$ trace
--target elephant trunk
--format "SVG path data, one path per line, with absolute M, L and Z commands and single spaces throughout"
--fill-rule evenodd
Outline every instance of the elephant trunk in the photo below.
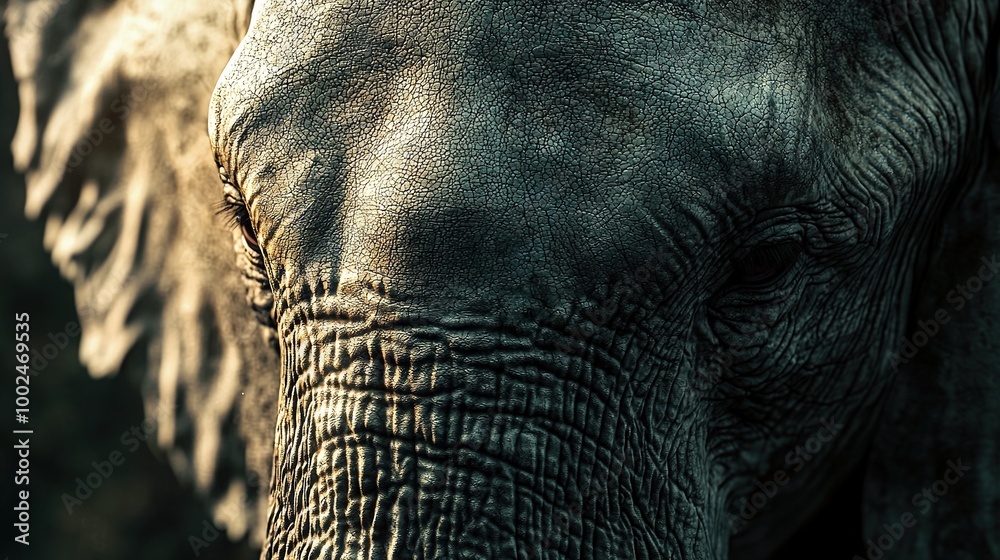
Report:
M 380 326 L 370 319 L 363 323 L 337 320 L 289 325 L 283 336 L 284 367 L 276 439 L 276 457 L 267 540 L 262 558 L 402 559 L 425 558 L 661 558 L 665 550 L 689 548 L 673 531 L 662 532 L 663 507 L 634 501 L 639 492 L 660 494 L 662 482 L 648 474 L 639 482 L 634 474 L 640 456 L 633 432 L 619 414 L 622 395 L 610 393 L 615 372 L 537 348 L 528 332 L 484 321 L 408 325 L 398 320 Z M 672 511 L 681 520 L 698 525 L 695 513 Z

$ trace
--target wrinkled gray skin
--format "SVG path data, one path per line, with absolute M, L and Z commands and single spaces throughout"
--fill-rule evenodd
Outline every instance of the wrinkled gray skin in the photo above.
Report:
M 229 533 L 263 534 L 262 558 L 765 559 L 817 510 L 853 468 L 867 461 L 864 538 L 878 537 L 906 511 L 920 518 L 883 558 L 998 558 L 1000 380 L 995 376 L 1000 302 L 989 285 L 961 312 L 946 298 L 956 283 L 975 275 L 996 248 L 998 110 L 990 105 L 997 87 L 998 1 L 676 3 L 494 2 L 257 2 L 244 40 L 222 71 L 249 18 L 246 5 L 187 0 L 127 10 L 76 0 L 92 13 L 73 34 L 55 24 L 33 29 L 27 14 L 9 24 L 25 38 L 11 40 L 25 110 L 15 152 L 29 179 L 29 214 L 49 216 L 48 248 L 85 299 L 112 270 L 128 270 L 120 308 L 102 309 L 84 333 L 85 359 L 94 372 L 112 372 L 134 344 L 148 349 L 147 399 L 183 407 L 157 434 L 177 469 L 219 504 L 253 497 L 242 470 L 266 471 L 276 414 L 267 527 L 227 518 Z M 119 93 L 153 76 L 156 93 L 71 173 L 55 172 Z M 901 339 L 943 307 L 953 320 L 915 357 L 900 361 Z M 925 513 L 910 498 L 942 476 L 950 459 L 972 469 Z M 245 205 L 249 218 L 234 233 L 207 217 L 218 194 L 212 148 L 232 213 Z M 162 29 L 108 55 L 85 55 L 113 31 L 117 42 L 134 29 Z M 739 517 L 749 498 L 780 472 L 788 478 L 748 519 Z M 74 218 L 114 240 L 72 250 Z M 96 200 L 133 210 L 101 213 L 86 190 L 75 177 L 95 178 Z M 236 242 L 238 268 L 219 254 Z M 92 60 L 119 60 L 88 77 Z M 63 74 L 98 84 L 84 92 Z M 38 50 L 77 72 L 32 56 Z
M 260 4 L 246 37 L 218 83 L 209 112 L 211 137 L 224 177 L 242 193 L 263 252 L 283 359 L 266 558 L 721 558 L 732 552 L 758 557 L 783 540 L 860 459 L 874 426 L 872 411 L 891 378 L 890 360 L 902 335 L 916 256 L 928 250 L 930 226 L 948 198 L 942 185 L 965 178 L 957 160 L 983 111 L 978 82 L 995 76 L 949 75 L 942 66 L 912 64 L 918 44 L 890 51 L 863 9 L 842 3 L 726 5 L 400 2 Z M 844 422 L 823 461 L 810 461 L 729 547 L 729 510 L 784 463 L 785 453 L 821 430 L 823 418 Z M 746 252 L 792 240 L 802 249 L 761 283 L 745 276 Z M 728 372 L 705 392 L 691 388 L 715 348 L 740 349 Z M 653 258 L 648 280 L 627 296 L 616 281 Z M 996 3 L 957 6 L 984 27 L 996 23 Z M 982 59 L 986 46 L 972 37 L 950 36 L 946 46 Z M 926 34 L 955 17 L 925 8 Z M 593 496 L 591 481 L 615 479 Z

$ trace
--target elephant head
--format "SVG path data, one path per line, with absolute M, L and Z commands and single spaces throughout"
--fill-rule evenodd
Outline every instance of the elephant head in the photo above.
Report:
M 97 375 L 124 367 L 142 376 L 150 403 L 180 406 L 157 434 L 179 472 L 188 473 L 235 535 L 247 530 L 261 539 L 264 558 L 766 558 L 816 511 L 857 465 L 865 464 L 865 535 L 885 558 L 982 557 L 999 552 L 1000 379 L 994 374 L 1000 304 L 994 278 L 1000 124 L 997 97 L 1000 8 L 997 1 L 753 3 L 322 2 L 234 4 L 187 1 L 142 5 L 78 0 L 49 5 L 13 0 L 7 16 L 23 109 L 14 151 L 29 180 L 28 213 L 48 218 L 46 243 L 86 309 L 99 286 L 112 283 L 115 295 L 86 317 L 82 356 Z M 246 472 L 270 473 L 269 499 L 262 498 Z

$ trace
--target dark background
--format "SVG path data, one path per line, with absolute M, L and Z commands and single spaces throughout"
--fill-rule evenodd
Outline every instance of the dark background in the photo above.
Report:
M 3 451 L 0 455 L 6 523 L 0 553 L 5 559 L 187 559 L 255 559 L 258 555 L 243 542 L 233 543 L 222 536 L 195 553 L 187 537 L 202 535 L 210 515 L 188 487 L 179 482 L 157 451 L 144 444 L 132 453 L 121 440 L 124 433 L 142 424 L 143 414 L 138 388 L 122 377 L 92 379 L 77 360 L 79 336 L 66 336 L 66 346 L 31 377 L 30 425 L 20 427 L 11 416 L 3 421 Z M 24 182 L 13 170 L 9 147 L 17 119 L 17 102 L 6 42 L 0 39 L 0 294 L 0 362 L 6 370 L 0 392 L 1 410 L 14 416 L 14 314 L 29 312 L 32 347 L 37 349 L 78 321 L 71 286 L 59 276 L 42 247 L 43 224 L 24 219 Z M 807 557 L 849 560 L 856 554 L 865 557 L 860 535 L 860 496 L 862 473 L 860 467 L 822 512 L 789 542 L 774 560 Z M 13 507 L 16 502 L 13 474 L 16 469 L 12 429 L 32 428 L 30 459 L 30 547 L 14 544 Z M 113 451 L 122 452 L 125 461 L 81 504 L 68 513 L 61 496 L 76 492 L 77 480 L 96 472 L 92 462 L 106 462 Z
M 16 126 L 17 104 L 6 41 L 0 40 L 0 283 L 0 363 L 5 370 L 0 395 L 3 413 L 3 451 L 0 455 L 4 516 L 0 558 L 21 559 L 231 559 L 258 558 L 244 543 L 232 543 L 222 536 L 195 554 L 187 537 L 202 534 L 209 512 L 192 497 L 192 490 L 179 483 L 166 463 L 145 442 L 133 452 L 119 438 L 144 419 L 138 390 L 122 377 L 92 379 L 77 360 L 79 336 L 66 336 L 66 346 L 30 377 L 30 424 L 21 427 L 14 419 L 14 313 L 30 313 L 31 348 L 39 349 L 51 341 L 47 334 L 65 333 L 68 324 L 78 321 L 70 285 L 59 276 L 42 247 L 43 223 L 27 221 L 23 216 L 25 194 L 23 181 L 13 170 L 9 146 Z M 16 466 L 12 429 L 34 429 L 30 444 L 30 546 L 14 543 L 13 510 L 15 499 L 14 473 Z M 120 451 L 125 459 L 83 503 L 68 513 L 60 496 L 76 492 L 76 480 L 94 472 L 91 462 L 106 462 L 113 451 Z

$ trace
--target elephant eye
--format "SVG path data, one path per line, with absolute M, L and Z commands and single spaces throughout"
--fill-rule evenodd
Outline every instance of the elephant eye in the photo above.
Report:
M 257 237 L 252 225 L 248 210 L 245 204 L 226 198 L 220 203 L 218 210 L 218 214 L 225 214 L 229 216 L 228 223 L 230 227 L 239 227 L 246 245 L 252 250 L 261 254 L 261 249 L 257 240 Z
M 243 213 L 237 216 L 237 223 L 239 224 L 244 240 L 250 249 L 254 250 L 255 252 L 260 253 L 261 251 L 256 235 L 251 223 L 248 213 L 244 207 Z
M 802 251 L 802 247 L 798 241 L 786 241 L 777 243 L 761 245 L 753 249 L 735 264 L 734 271 L 729 283 L 734 285 L 761 286 L 771 283 L 780 278 L 796 263 Z

